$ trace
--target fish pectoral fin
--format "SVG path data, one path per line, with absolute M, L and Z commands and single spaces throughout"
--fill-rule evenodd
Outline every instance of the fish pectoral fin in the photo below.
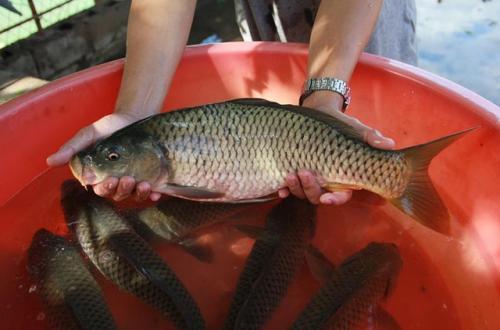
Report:
M 210 190 L 203 188 L 197 187 L 185 186 L 174 184 L 166 184 L 164 187 L 156 191 L 158 192 L 174 196 L 182 197 L 195 200 L 200 199 L 216 199 L 224 197 L 226 193 L 215 191 Z
M 252 238 L 253 239 L 257 239 L 265 232 L 265 228 L 251 225 L 239 224 L 235 224 L 234 227 L 246 235 Z
M 336 272 L 335 266 L 333 264 L 320 250 L 313 246 L 309 245 L 306 252 L 305 256 L 307 264 L 311 273 L 320 284 L 326 283 Z
M 339 183 L 331 182 L 333 183 L 327 183 L 323 188 L 331 192 L 336 192 L 352 190 L 362 190 L 362 188 L 356 185 L 351 184 L 347 184 Z
M 188 253 L 200 261 L 205 263 L 209 263 L 213 261 L 213 251 L 210 246 L 205 246 L 199 243 L 196 238 L 185 238 L 178 242 L 178 245 Z

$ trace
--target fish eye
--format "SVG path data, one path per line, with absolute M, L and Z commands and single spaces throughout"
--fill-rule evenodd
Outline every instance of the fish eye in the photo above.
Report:
M 111 161 L 115 161 L 119 159 L 120 159 L 120 155 L 116 152 L 111 152 L 107 155 L 107 159 Z

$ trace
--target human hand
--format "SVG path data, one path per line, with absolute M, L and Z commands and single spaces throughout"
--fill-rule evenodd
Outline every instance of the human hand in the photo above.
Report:
M 360 132 L 366 142 L 374 147 L 384 149 L 390 149 L 394 148 L 394 142 L 392 139 L 385 137 L 377 130 L 369 127 L 365 125 L 357 119 L 341 112 L 343 101 L 343 97 L 339 94 L 326 91 L 317 91 L 304 100 L 303 106 L 322 111 L 350 125 Z M 312 204 L 327 204 L 340 205 L 350 200 L 352 194 L 351 190 L 335 192 L 328 192 L 321 188 L 320 184 L 312 171 L 305 170 L 301 170 L 296 173 L 289 173 L 285 179 L 287 187 L 279 190 L 278 193 L 281 198 L 286 198 L 290 193 L 300 198 L 307 198 Z
M 61 147 L 58 151 L 47 158 L 47 164 L 50 166 L 60 166 L 68 163 L 75 154 L 99 140 L 110 135 L 114 132 L 140 119 L 132 115 L 123 113 L 113 113 L 102 118 L 90 125 L 82 129 L 72 138 Z M 114 177 L 110 177 L 99 183 L 94 185 L 93 188 L 96 194 L 103 197 L 109 197 L 117 201 L 122 200 L 130 196 L 134 195 L 137 200 L 144 200 L 149 198 L 154 201 L 158 200 L 162 195 L 155 192 L 151 192 L 151 185 L 147 182 L 141 182 L 137 183 L 134 178 L 125 176 L 119 179 Z

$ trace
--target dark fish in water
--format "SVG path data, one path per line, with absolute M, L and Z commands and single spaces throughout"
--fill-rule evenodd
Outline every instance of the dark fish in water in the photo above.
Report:
M 101 289 L 89 271 L 76 248 L 65 239 L 41 228 L 35 234 L 28 252 L 28 270 L 36 285 L 47 311 L 50 329 L 87 329 L 91 330 L 102 329 L 116 329 L 115 323 L 107 306 Z
M 177 198 L 167 198 L 159 201 L 156 205 L 141 209 L 129 210 L 123 214 L 130 222 L 136 231 L 144 238 L 149 241 L 158 239 L 177 244 L 183 248 L 188 252 L 202 261 L 211 261 L 212 257 L 211 250 L 198 244 L 196 239 L 193 235 L 197 231 L 215 224 L 226 221 L 235 221 L 248 218 L 248 215 L 243 213 L 250 210 L 251 205 L 245 204 L 195 202 L 188 200 Z
M 370 243 L 362 250 L 346 259 L 336 271 L 332 273 L 330 277 L 312 299 L 305 309 L 293 324 L 291 329 L 315 329 L 355 329 L 366 323 L 370 313 L 377 309 L 378 304 L 391 294 L 402 266 L 402 260 L 396 245 L 387 243 Z
M 230 330 L 235 329 L 235 324 L 238 314 L 249 295 L 254 284 L 268 263 L 269 256 L 272 255 L 279 243 L 280 239 L 279 222 L 284 220 L 268 217 L 265 230 L 257 234 L 250 232 L 250 236 L 258 237 L 254 243 L 252 249 L 247 258 L 244 268 L 239 277 L 235 291 L 224 326 L 224 330 Z M 238 226 L 249 235 L 249 230 L 253 232 L 254 228 L 246 229 L 244 227 Z
M 268 217 L 265 232 L 259 236 L 250 254 L 246 265 L 240 277 L 227 320 L 224 329 L 260 329 L 264 324 L 285 295 L 290 284 L 300 267 L 304 265 L 306 252 L 314 233 L 316 213 L 316 207 L 309 202 L 293 197 L 289 197 L 273 208 Z
M 215 203 L 201 202 L 195 202 L 188 200 L 177 198 L 170 198 L 161 200 L 154 206 L 135 211 L 137 220 L 149 227 L 150 230 L 167 241 L 180 241 L 195 231 L 229 219 L 236 219 L 235 215 L 239 214 L 248 209 L 248 204 Z
M 285 186 L 285 175 L 303 168 L 314 171 L 323 188 L 332 191 L 351 189 L 366 189 L 384 197 L 406 213 L 430 228 L 446 233 L 449 225 L 449 215 L 427 174 L 427 168 L 433 157 L 469 130 L 456 133 L 425 144 L 399 150 L 383 150 L 375 148 L 365 143 L 362 136 L 350 126 L 317 110 L 290 105 L 283 105 L 260 99 L 239 99 L 155 115 L 127 126 L 93 146 L 77 154 L 70 163 L 73 174 L 83 185 L 96 184 L 110 176 L 118 177 L 131 176 L 137 180 L 150 182 L 154 191 L 187 199 L 230 202 L 253 200 L 265 200 L 276 197 L 276 192 Z
M 68 181 L 63 184 L 62 203 L 66 219 L 70 228 L 76 235 L 84 251 L 97 268 L 108 278 L 122 289 L 135 295 L 159 310 L 176 324 L 179 329 L 205 329 L 205 323 L 201 313 L 195 301 L 173 271 L 168 266 L 151 248 L 146 242 L 135 233 L 128 223 L 120 217 L 106 200 L 86 191 L 75 181 Z

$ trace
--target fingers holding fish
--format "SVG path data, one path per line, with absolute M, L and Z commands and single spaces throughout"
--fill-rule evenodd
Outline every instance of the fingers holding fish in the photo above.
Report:
M 394 149 L 395 143 L 393 139 L 384 136 L 376 129 L 370 127 L 362 123 L 358 118 L 352 117 L 347 114 L 343 113 L 339 111 L 329 112 L 330 115 L 347 124 L 352 127 L 362 136 L 364 141 L 373 147 L 384 149 Z
M 142 182 L 138 183 L 135 189 L 135 193 L 134 196 L 136 201 L 143 201 L 147 200 L 151 193 L 151 187 L 149 183 L 147 182 Z
M 352 190 L 345 190 L 347 191 L 329 192 L 325 193 L 320 196 L 320 201 L 322 204 L 331 205 L 341 205 L 347 202 L 351 199 L 352 194 Z
M 352 191 L 348 190 L 333 192 L 328 192 L 322 189 L 319 182 L 311 171 L 305 170 L 300 170 L 295 174 L 289 174 L 284 178 L 288 188 L 279 190 L 280 198 L 286 198 L 290 193 L 301 199 L 307 198 L 312 204 L 340 205 L 349 201 L 352 195 Z
M 115 177 L 109 177 L 100 183 L 93 186 L 93 189 L 95 193 L 99 196 L 104 197 L 109 197 L 113 196 L 119 183 L 119 179 Z
M 306 198 L 313 204 L 318 204 L 321 196 L 322 192 L 321 188 L 318 183 L 315 176 L 310 171 L 304 170 L 299 170 L 297 173 L 299 179 Z
M 133 191 L 134 191 L 136 184 L 136 182 L 134 178 L 130 176 L 125 176 L 120 178 L 115 192 L 112 197 L 115 201 L 121 201 L 131 196 Z
M 292 194 L 299 198 L 304 199 L 306 196 L 304 191 L 302 188 L 301 184 L 297 175 L 293 173 L 292 174 L 288 174 L 285 179 L 289 190 L 291 194 Z

